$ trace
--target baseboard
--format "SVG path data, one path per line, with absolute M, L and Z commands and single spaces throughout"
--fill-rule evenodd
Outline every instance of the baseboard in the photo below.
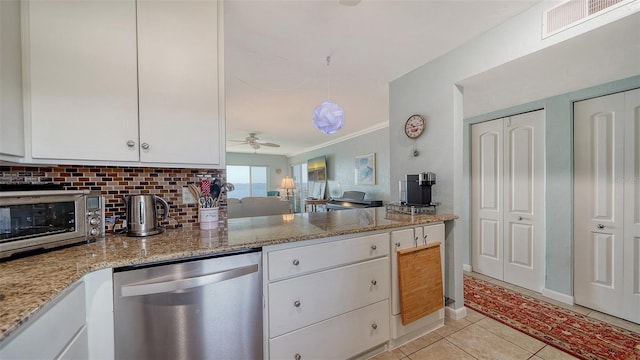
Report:
M 472 272 L 472 266 L 468 264 L 463 264 L 463 271 L 470 272 Z
M 466 307 L 462 307 L 458 309 L 455 309 L 451 307 L 445 307 L 445 313 L 446 317 L 448 317 L 453 320 L 459 320 L 467 316 L 467 311 Z
M 573 296 L 568 295 L 551 290 L 544 288 L 543 288 L 541 292 L 542 295 L 549 298 L 569 305 L 573 305 L 575 304 Z

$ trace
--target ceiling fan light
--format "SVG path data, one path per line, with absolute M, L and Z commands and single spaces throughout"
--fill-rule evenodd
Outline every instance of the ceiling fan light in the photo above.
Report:
M 328 135 L 337 132 L 344 124 L 344 110 L 337 104 L 329 101 L 325 101 L 315 108 L 313 112 L 312 122 L 317 129 Z

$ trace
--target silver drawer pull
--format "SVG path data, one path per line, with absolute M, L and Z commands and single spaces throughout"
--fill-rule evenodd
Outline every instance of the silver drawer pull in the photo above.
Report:
M 301 306 L 301 302 L 298 300 L 297 299 L 294 303 L 294 307 L 296 307 L 296 308 Z
M 295 357 L 294 355 L 295 360 L 301 360 L 302 358 L 302 356 L 301 355 L 297 353 L 296 355 L 295 353 Z
M 378 324 L 374 323 L 371 325 L 372 329 L 376 330 L 378 326 L 376 325 Z
M 293 261 L 293 265 L 298 266 L 300 262 L 299 261 L 298 259 L 294 259 Z
M 372 280 L 371 283 L 373 286 L 377 285 L 377 281 L 376 280 Z
M 374 244 L 375 245 L 371 245 L 371 249 L 374 250 L 378 249 L 376 248 L 378 247 Z
M 597 228 L 600 229 L 606 228 L 605 227 L 605 225 L 601 224 L 597 224 Z

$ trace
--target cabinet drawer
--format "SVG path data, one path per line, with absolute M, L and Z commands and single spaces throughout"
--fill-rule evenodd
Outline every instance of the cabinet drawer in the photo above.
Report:
M 326 243 L 299 247 L 271 252 L 268 255 L 269 267 L 269 281 L 273 281 L 291 276 L 300 275 L 341 265 L 388 255 L 389 251 L 389 233 L 373 235 Z
M 389 306 L 388 299 L 368 306 L 293 332 L 273 339 L 269 340 L 269 359 L 296 359 L 296 355 L 300 355 L 300 359 L 346 359 L 388 341 L 389 335 Z
M 75 288 L 58 300 L 48 309 L 43 309 L 44 313 L 40 316 L 24 325 L 25 329 L 19 333 L 4 346 L 0 350 L 0 359 L 51 359 L 58 356 L 84 325 L 86 313 L 85 308 L 85 289 L 84 282 L 80 282 Z
M 269 294 L 269 333 L 272 338 L 303 327 L 388 298 L 390 290 L 389 261 L 388 257 L 368 261 L 269 284 L 268 288 Z

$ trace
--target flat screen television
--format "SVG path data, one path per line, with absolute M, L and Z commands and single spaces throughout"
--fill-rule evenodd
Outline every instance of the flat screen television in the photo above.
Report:
M 326 165 L 326 156 L 320 156 L 318 157 L 307 160 L 307 164 L 308 180 L 310 182 L 325 182 L 327 178 Z

